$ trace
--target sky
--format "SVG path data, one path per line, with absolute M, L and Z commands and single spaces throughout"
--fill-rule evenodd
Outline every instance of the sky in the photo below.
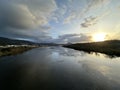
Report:
M 0 36 L 3 37 L 32 41 L 39 42 L 44 42 L 65 43 L 69 43 L 86 42 L 90 42 L 94 34 L 99 33 L 105 33 L 105 38 L 109 40 L 114 39 L 120 39 L 120 1 L 118 0 L 0 0 Z

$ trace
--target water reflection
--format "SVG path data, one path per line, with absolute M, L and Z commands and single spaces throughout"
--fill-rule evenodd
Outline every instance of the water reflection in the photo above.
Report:
M 111 59 L 119 57 L 119 56 L 107 54 L 104 54 L 103 52 L 102 56 L 103 54 L 106 58 L 110 58 Z M 83 51 L 89 54 L 96 54 L 94 55 L 98 56 L 102 53 L 94 52 L 89 51 L 91 52 L 87 51 Z
M 61 49 L 56 49 L 59 47 L 49 47 L 52 49 L 56 50 L 56 53 L 57 51 L 60 55 L 65 56 L 75 56 L 73 57 L 81 56 L 85 56 L 87 54 L 96 55 L 97 56 L 101 56 L 99 57 L 103 56 L 107 58 L 113 59 L 116 58 L 120 58 L 118 56 L 105 54 L 100 53 L 96 52 L 91 52 L 83 51 L 79 51 L 71 49 L 60 47 L 59 48 Z M 78 54 L 78 52 L 79 52 L 79 53 Z
M 61 47 L 60 46 L 58 50 L 57 48 L 59 47 L 53 47 L 55 48 L 51 48 L 55 51 L 52 53 L 56 53 L 55 52 L 62 56 L 72 56 L 70 57 L 74 56 L 73 57 L 81 56 L 85 56 L 86 53 L 82 51 L 78 53 L 78 52 L 72 49 L 65 48 Z
M 115 58 L 111 60 L 110 58 L 106 58 L 103 54 L 99 54 L 97 57 L 96 54 L 87 54 L 87 53 L 74 50 L 60 47 L 43 47 L 41 48 L 35 49 L 27 52 L 20 55 L 7 57 L 0 58 L 0 90 L 50 90 L 120 90 L 120 75 L 119 77 L 120 72 L 119 67 L 120 69 L 120 58 Z

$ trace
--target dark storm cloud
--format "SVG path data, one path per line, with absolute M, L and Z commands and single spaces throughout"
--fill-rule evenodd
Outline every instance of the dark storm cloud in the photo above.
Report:
M 36 23 L 35 25 L 35 18 L 34 17 L 28 9 L 27 7 L 23 5 L 19 5 L 5 2 L 4 1 L 0 1 L 0 14 L 1 12 L 0 17 L 0 28 L 4 28 L 8 27 L 22 29 L 28 29 L 34 27 L 35 27 Z
M 42 40 L 50 38 L 47 31 L 52 28 L 48 25 L 50 14 L 51 16 L 52 11 L 54 11 L 56 7 L 54 0 L 33 0 L 35 1 L 31 0 L 1 0 L 0 3 L 0 36 L 8 37 L 13 38 L 37 38 L 38 40 Z
M 18 30 L 11 28 L 7 28 L 5 31 L 5 29 L 0 31 L 0 35 L 1 37 L 5 37 L 17 39 L 21 39 L 28 40 L 26 39 L 30 40 L 30 39 L 34 41 L 39 42 L 45 41 L 51 38 L 48 33 L 44 31 L 40 31 L 39 29 L 33 30 L 28 30 L 30 31 L 26 30 Z
M 9 27 L 21 29 L 27 29 L 36 27 L 40 25 L 41 26 L 47 24 L 49 20 L 47 19 L 49 18 L 51 13 L 55 10 L 56 6 L 54 0 L 33 0 L 35 1 L 31 0 L 10 0 L 9 2 L 6 0 L 1 0 L 0 3 L 0 27 Z

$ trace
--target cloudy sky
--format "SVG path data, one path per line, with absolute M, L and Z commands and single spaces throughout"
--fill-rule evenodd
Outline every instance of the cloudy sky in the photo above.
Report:
M 120 39 L 120 1 L 118 0 L 0 0 L 0 36 L 3 37 L 13 38 L 20 39 L 35 41 L 40 42 L 54 42 L 58 43 L 75 42 L 80 42 L 91 41 L 91 39 L 95 33 L 101 33 L 101 32 L 106 34 L 106 39 Z

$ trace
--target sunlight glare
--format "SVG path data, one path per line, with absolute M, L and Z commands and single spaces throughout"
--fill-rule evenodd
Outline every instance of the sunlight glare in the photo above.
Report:
M 93 41 L 97 42 L 101 41 L 105 41 L 106 34 L 104 33 L 97 33 L 93 35 Z

